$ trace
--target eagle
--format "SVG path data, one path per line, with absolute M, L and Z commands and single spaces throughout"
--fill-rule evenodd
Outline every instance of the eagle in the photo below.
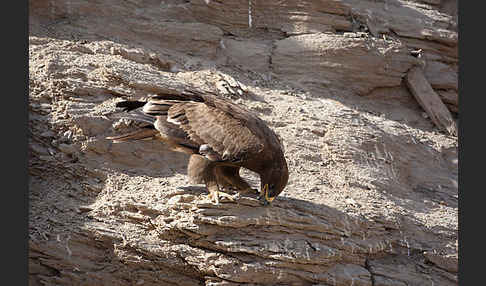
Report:
M 162 141 L 173 151 L 182 152 L 190 155 L 187 167 L 187 173 L 190 183 L 197 184 L 205 184 L 208 194 L 208 198 L 214 203 L 218 204 L 221 196 L 234 201 L 234 197 L 222 190 L 234 189 L 240 193 L 256 193 L 262 205 L 269 205 L 283 190 L 287 184 L 289 175 L 283 148 L 281 141 L 274 131 L 261 119 L 255 114 L 244 107 L 210 92 L 200 92 L 195 90 L 187 89 L 183 91 L 150 95 L 142 100 L 126 100 L 118 102 L 116 106 L 132 116 L 125 117 L 146 123 L 133 132 L 106 138 L 116 143 L 129 141 L 153 139 Z M 241 168 L 245 168 L 254 172 L 260 176 L 260 191 L 253 189 L 239 174 Z

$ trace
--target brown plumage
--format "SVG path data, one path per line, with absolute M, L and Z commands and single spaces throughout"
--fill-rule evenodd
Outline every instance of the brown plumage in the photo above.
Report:
M 150 123 L 137 131 L 119 136 L 107 137 L 115 142 L 146 139 L 159 139 L 163 141 L 176 151 L 184 152 L 191 155 L 187 170 L 191 183 L 205 183 L 212 200 L 218 202 L 220 196 L 231 197 L 218 189 L 231 187 L 246 192 L 252 190 L 247 182 L 239 176 L 241 166 L 260 174 L 261 187 L 259 199 L 266 205 L 282 192 L 288 181 L 288 170 L 281 143 L 276 134 L 257 116 L 243 107 L 209 93 L 202 94 L 194 91 L 186 91 L 179 94 L 161 94 L 150 96 L 147 100 L 139 101 L 121 101 L 115 105 L 132 114 L 129 118 Z

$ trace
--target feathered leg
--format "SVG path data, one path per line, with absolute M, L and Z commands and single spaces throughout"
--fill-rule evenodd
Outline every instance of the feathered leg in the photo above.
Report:
M 258 194 L 258 190 L 252 188 L 244 179 L 240 177 L 239 173 L 240 167 L 226 166 L 216 166 L 215 169 L 215 173 L 218 183 L 236 189 L 238 192 Z
M 154 128 L 150 128 L 146 127 L 147 128 L 141 128 L 138 130 L 128 133 L 120 135 L 107 137 L 105 138 L 111 140 L 115 143 L 125 142 L 128 141 L 147 140 L 156 138 L 159 134 L 159 131 L 155 130 Z
M 208 196 L 209 199 L 216 204 L 218 204 L 221 197 L 234 201 L 234 197 L 231 195 L 224 192 L 220 191 L 220 186 L 215 173 L 215 168 L 214 164 L 203 156 L 196 154 L 192 154 L 189 160 L 187 172 L 191 183 L 205 183 L 207 189 L 209 193 Z

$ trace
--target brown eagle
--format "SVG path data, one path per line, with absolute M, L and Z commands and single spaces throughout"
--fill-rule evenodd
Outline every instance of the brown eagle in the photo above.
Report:
M 221 189 L 233 188 L 240 192 L 259 192 L 250 187 L 248 183 L 239 175 L 240 167 L 246 168 L 259 174 L 261 185 L 258 198 L 264 206 L 271 202 L 282 192 L 288 181 L 288 169 L 281 142 L 277 136 L 267 125 L 264 121 L 250 111 L 241 106 L 207 92 L 202 93 L 191 90 L 187 90 L 176 94 L 160 94 L 149 96 L 146 100 L 117 102 L 116 106 L 121 108 L 129 114 L 128 118 L 149 123 L 136 131 L 118 136 L 106 137 L 114 142 L 120 142 L 147 139 L 158 139 L 164 141 L 172 150 L 190 154 L 187 172 L 191 183 L 204 183 L 209 193 L 208 197 L 217 204 L 220 197 L 226 197 L 233 201 L 232 196 L 221 191 Z

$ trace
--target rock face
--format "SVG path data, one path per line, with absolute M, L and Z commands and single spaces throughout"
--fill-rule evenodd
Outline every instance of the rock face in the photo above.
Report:
M 407 85 L 407 75 L 418 68 L 423 72 L 419 80 L 454 114 L 458 113 L 457 54 L 457 1 L 388 1 L 338 0 L 316 1 L 209 1 L 30 1 L 29 22 L 29 269 L 30 285 L 448 285 L 457 285 L 458 174 L 457 137 L 442 133 L 425 114 Z M 114 144 L 104 137 L 132 129 L 137 123 L 120 118 L 113 107 L 120 98 L 140 98 L 152 93 L 180 91 L 187 87 L 214 91 L 253 110 L 281 136 L 290 170 L 289 185 L 270 207 L 261 207 L 253 196 L 243 195 L 234 202 L 209 203 L 203 185 L 189 185 L 186 175 L 187 155 L 169 151 L 162 143 L 150 141 Z M 249 171 L 241 173 L 256 188 L 260 179 Z
M 245 2 L 233 0 L 223 2 L 219 1 L 213 1 L 193 0 L 189 8 L 195 18 L 199 21 L 219 26 L 233 33 L 243 35 L 247 34 L 249 27 L 257 29 L 270 29 L 289 34 L 318 32 L 327 31 L 352 31 L 352 23 L 347 17 L 350 13 L 351 7 L 342 1 L 294 1 L 296 0 L 282 2 L 274 1 L 251 1 Z
M 276 42 L 272 60 L 273 71 L 284 79 L 306 85 L 329 87 L 329 91 L 349 90 L 359 95 L 365 95 L 377 88 L 400 86 L 402 78 L 413 65 L 418 63 L 417 59 L 410 55 L 405 46 L 399 42 L 387 41 L 380 39 L 375 39 L 365 36 L 361 37 L 359 34 L 349 33 L 342 35 L 319 33 L 293 36 Z
M 446 131 L 451 134 L 457 135 L 457 129 L 453 118 L 439 96 L 434 91 L 428 82 L 422 70 L 418 67 L 415 67 L 410 70 L 406 77 L 406 83 L 412 93 L 422 107 L 427 113 L 436 126 L 442 130 Z

